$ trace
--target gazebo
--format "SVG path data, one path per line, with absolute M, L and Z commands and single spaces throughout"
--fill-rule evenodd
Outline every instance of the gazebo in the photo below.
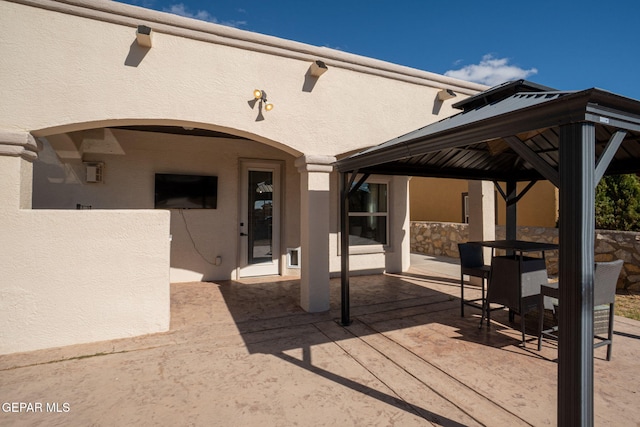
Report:
M 593 426 L 593 334 L 594 216 L 595 186 L 604 175 L 640 172 L 640 101 L 595 88 L 578 91 L 560 91 L 522 80 L 497 86 L 453 105 L 463 111 L 455 115 L 340 160 L 335 165 L 342 177 L 341 208 L 342 322 L 349 325 L 349 262 L 348 205 L 349 192 L 356 190 L 372 174 L 452 178 L 506 182 L 506 191 L 500 190 L 507 203 L 507 239 L 516 239 L 516 202 L 538 180 L 548 180 L 559 189 L 559 280 L 563 314 L 559 320 L 562 332 L 558 345 L 558 425 Z M 530 182 L 520 194 L 516 193 L 517 182 Z

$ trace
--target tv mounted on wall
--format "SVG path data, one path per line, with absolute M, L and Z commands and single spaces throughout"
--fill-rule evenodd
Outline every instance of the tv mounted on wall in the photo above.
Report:
M 217 209 L 217 176 L 194 175 L 180 174 L 155 174 L 155 209 Z

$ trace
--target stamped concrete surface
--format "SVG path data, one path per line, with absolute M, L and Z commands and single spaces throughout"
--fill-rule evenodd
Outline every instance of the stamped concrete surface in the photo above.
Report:
M 299 280 L 288 278 L 172 284 L 171 330 L 163 334 L 0 356 L 0 426 L 132 426 L 454 426 L 556 425 L 556 342 L 545 341 L 539 353 L 532 334 L 525 348 L 520 347 L 519 318 L 511 325 L 506 312 L 495 312 L 491 329 L 478 330 L 479 312 L 470 307 L 460 318 L 458 267 L 453 260 L 413 256 L 410 273 L 351 277 L 352 325 L 340 326 L 340 279 L 331 280 L 332 308 L 328 313 L 310 314 L 298 308 Z M 595 350 L 595 424 L 599 426 L 640 426 L 639 387 L 640 322 L 616 317 L 613 361 L 604 361 L 605 347 Z

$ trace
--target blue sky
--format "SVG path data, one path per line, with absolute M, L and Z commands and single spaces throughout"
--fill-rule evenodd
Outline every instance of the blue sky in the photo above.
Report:
M 640 100 L 640 0 L 538 0 L 534 1 L 506 0 L 393 0 L 325 0 L 313 2 L 294 0 L 117 0 L 125 3 L 203 20 L 318 46 L 323 46 L 428 71 L 491 85 L 514 79 L 523 78 L 562 90 L 577 90 L 595 87 Z

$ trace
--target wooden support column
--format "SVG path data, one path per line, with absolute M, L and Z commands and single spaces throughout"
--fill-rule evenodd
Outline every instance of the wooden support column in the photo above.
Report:
M 559 154 L 560 185 L 559 252 L 559 291 L 561 311 L 559 318 L 558 369 L 558 426 L 593 426 L 594 417 L 593 392 L 593 299 L 595 191 L 594 178 L 595 152 L 595 126 L 591 123 L 574 123 L 561 126 L 560 131 Z

